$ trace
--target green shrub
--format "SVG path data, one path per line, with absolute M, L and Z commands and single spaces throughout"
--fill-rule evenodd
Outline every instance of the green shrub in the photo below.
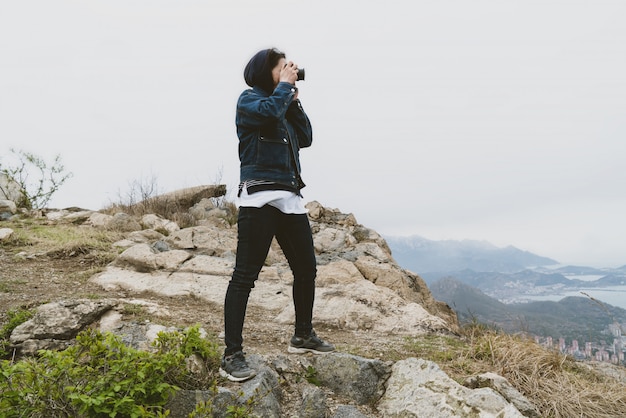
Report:
M 75 345 L 61 352 L 42 350 L 38 359 L 27 359 L 14 363 L 3 361 L 0 368 L 0 416 L 9 418 L 14 417 L 160 417 L 170 415 L 164 406 L 167 401 L 179 388 L 179 384 L 187 384 L 190 380 L 191 372 L 187 370 L 185 359 L 193 353 L 212 359 L 217 355 L 217 344 L 200 337 L 199 327 L 195 326 L 183 332 L 161 333 L 155 343 L 157 353 L 148 353 L 125 346 L 117 336 L 92 330 L 82 332 L 77 336 Z
M 15 203 L 20 207 L 24 207 L 28 209 L 40 209 L 45 208 L 52 197 L 68 179 L 72 177 L 72 173 L 67 173 L 59 155 L 56 155 L 52 163 L 47 162 L 38 155 L 22 150 L 10 149 L 15 161 L 14 165 L 6 166 L 0 166 L 0 173 L 6 174 L 7 178 L 15 182 L 20 188 L 22 195 L 22 199 Z

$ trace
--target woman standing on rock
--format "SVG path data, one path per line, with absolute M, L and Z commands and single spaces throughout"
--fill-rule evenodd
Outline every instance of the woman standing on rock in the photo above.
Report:
M 242 332 L 249 295 L 268 254 L 272 240 L 275 236 L 293 272 L 293 300 L 295 308 L 295 331 L 288 348 L 291 353 L 324 353 L 334 351 L 334 347 L 317 337 L 312 327 L 312 315 L 315 291 L 316 263 L 311 230 L 300 190 L 305 186 L 300 175 L 299 149 L 311 146 L 312 134 L 310 122 L 300 103 L 295 84 L 302 72 L 295 63 L 286 60 L 285 54 L 276 49 L 266 49 L 255 54 L 244 69 L 244 78 L 249 88 L 241 94 L 237 104 L 236 125 L 239 141 L 240 175 L 237 255 L 234 271 L 225 296 L 224 313 L 226 347 L 220 370 L 221 375 L 233 381 L 242 381 L 253 377 L 256 372 L 248 366 L 244 355 Z

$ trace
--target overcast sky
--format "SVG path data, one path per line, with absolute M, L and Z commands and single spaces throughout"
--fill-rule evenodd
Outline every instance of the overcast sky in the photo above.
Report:
M 431 239 L 483 239 L 499 246 L 511 245 L 566 263 L 610 267 L 626 264 L 626 29 L 626 2 L 598 0 L 480 1 L 393 1 L 167 0 L 2 1 L 0 20 L 0 163 L 10 164 L 10 147 L 38 154 L 49 160 L 60 154 L 67 170 L 75 174 L 54 197 L 50 207 L 102 208 L 129 192 L 131 182 L 155 180 L 161 192 L 220 181 L 232 190 L 237 186 L 239 165 L 234 120 L 236 99 L 245 86 L 241 72 L 251 56 L 260 49 L 276 46 L 307 71 L 307 80 L 299 83 L 300 98 L 314 125 L 314 146 L 301 153 L 306 198 L 354 215 L 360 223 L 386 235 L 418 235 Z

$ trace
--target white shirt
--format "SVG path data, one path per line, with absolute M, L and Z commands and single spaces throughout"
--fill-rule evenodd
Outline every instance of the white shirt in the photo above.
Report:
M 239 207 L 254 207 L 259 208 L 267 204 L 276 208 L 286 214 L 305 214 L 308 212 L 304 205 L 303 198 L 297 194 L 290 191 L 280 190 L 270 190 L 260 191 L 252 194 L 248 194 L 247 189 L 244 184 L 240 195 L 236 203 L 237 203 Z

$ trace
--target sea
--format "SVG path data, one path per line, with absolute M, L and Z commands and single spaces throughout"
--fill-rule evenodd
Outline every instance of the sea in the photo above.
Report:
M 610 286 L 603 288 L 581 288 L 577 290 L 563 292 L 558 294 L 548 295 L 526 296 L 525 298 L 529 300 L 538 301 L 546 300 L 553 301 L 558 301 L 566 297 L 571 296 L 590 297 L 600 302 L 615 306 L 626 310 L 626 286 L 619 285 L 617 286 Z M 604 276 L 592 275 L 577 275 L 575 276 L 565 276 L 569 279 L 576 279 L 584 281 L 594 281 Z

